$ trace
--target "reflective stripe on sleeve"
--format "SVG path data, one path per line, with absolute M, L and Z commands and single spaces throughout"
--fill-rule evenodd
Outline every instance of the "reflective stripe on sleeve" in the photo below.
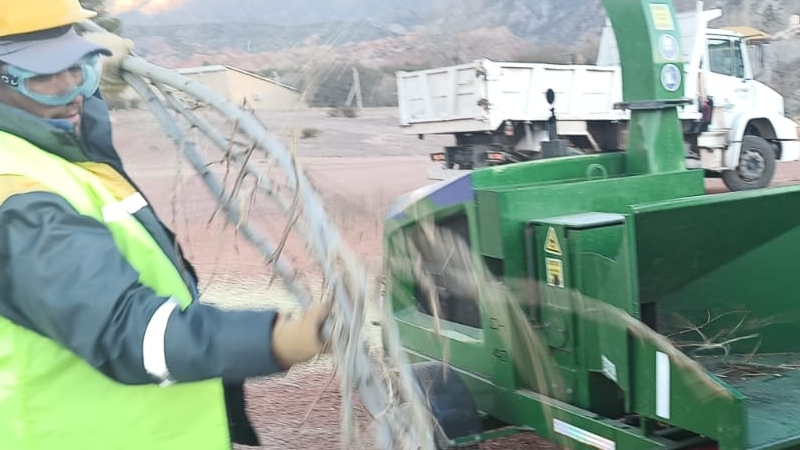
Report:
M 166 360 L 165 347 L 165 337 L 168 321 L 172 313 L 178 306 L 176 302 L 171 298 L 160 305 L 152 316 L 145 330 L 143 341 L 143 361 L 146 372 L 156 378 L 163 387 L 172 383 Z
M 122 219 L 137 212 L 141 209 L 147 206 L 147 202 L 139 192 L 137 192 L 117 202 L 106 205 L 102 208 L 103 217 L 106 223 L 114 222 Z

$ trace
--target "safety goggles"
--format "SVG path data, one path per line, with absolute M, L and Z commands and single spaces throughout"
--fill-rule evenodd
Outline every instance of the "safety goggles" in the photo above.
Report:
M 38 103 L 49 106 L 62 106 L 71 103 L 80 95 L 87 97 L 93 95 L 98 88 L 100 79 L 99 56 L 95 54 L 86 56 L 63 71 L 53 74 L 39 74 L 11 65 L 6 65 L 5 73 L 0 74 L 0 81 L 25 96 Z

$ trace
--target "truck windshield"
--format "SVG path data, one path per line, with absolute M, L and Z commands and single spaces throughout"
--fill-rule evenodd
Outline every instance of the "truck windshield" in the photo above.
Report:
M 726 39 L 708 39 L 709 70 L 712 72 L 740 78 L 744 78 L 744 63 L 741 49 L 737 42 Z

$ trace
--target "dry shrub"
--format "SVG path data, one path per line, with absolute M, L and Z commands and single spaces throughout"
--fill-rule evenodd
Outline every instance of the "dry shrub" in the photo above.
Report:
M 302 128 L 300 138 L 303 139 L 315 138 L 321 134 L 321 130 L 317 128 L 312 127 Z

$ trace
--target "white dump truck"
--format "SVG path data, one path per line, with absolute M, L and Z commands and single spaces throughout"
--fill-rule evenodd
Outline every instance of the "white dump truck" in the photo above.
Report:
M 453 134 L 456 142 L 431 156 L 437 166 L 431 170 L 431 178 L 445 178 L 456 171 L 542 158 L 542 142 L 550 140 L 548 121 L 557 116 L 557 139 L 567 142 L 568 154 L 613 151 L 625 149 L 629 111 L 620 107 L 622 100 L 622 81 L 614 34 L 609 24 L 601 35 L 596 65 L 562 65 L 535 63 L 496 62 L 484 59 L 461 65 L 397 73 L 398 100 L 400 124 L 406 134 Z M 704 11 L 700 1 L 696 10 L 678 15 L 682 43 L 663 42 L 662 51 L 682 51 L 684 61 L 683 85 L 686 103 L 677 109 L 683 126 L 688 168 L 705 170 L 708 176 L 721 177 L 730 190 L 753 189 L 768 186 L 774 174 L 776 161 L 793 161 L 800 157 L 797 123 L 784 116 L 784 100 L 777 92 L 755 79 L 747 39 L 736 31 L 707 28 L 708 22 L 721 16 L 719 9 Z M 548 104 L 545 94 L 550 89 L 556 94 L 554 104 Z

